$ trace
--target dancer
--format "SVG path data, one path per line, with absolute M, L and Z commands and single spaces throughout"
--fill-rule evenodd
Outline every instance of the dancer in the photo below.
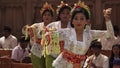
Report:
M 52 62 L 54 59 L 55 58 L 50 55 L 46 56 L 43 55 L 44 46 L 41 45 L 42 33 L 43 32 L 45 31 L 47 25 L 52 22 L 54 15 L 54 10 L 51 5 L 46 2 L 43 6 L 41 10 L 40 11 L 40 12 L 42 16 L 42 21 L 44 22 L 36 23 L 30 26 L 26 26 L 23 28 L 23 32 L 26 36 L 26 38 L 29 34 L 30 35 L 32 48 L 31 49 L 31 57 L 33 65 L 34 68 L 52 68 Z
M 108 18 L 110 17 L 105 17 L 106 19 L 107 31 L 94 30 L 90 30 L 85 27 L 85 25 L 89 22 L 90 16 L 90 11 L 87 5 L 84 4 L 84 2 L 79 1 L 74 7 L 72 11 L 71 24 L 71 26 L 74 28 L 70 28 L 62 29 L 58 31 L 60 34 L 60 36 L 61 40 L 65 41 L 63 48 L 64 48 L 63 52 L 59 55 L 53 63 L 53 66 L 56 68 L 82 68 L 82 66 L 86 57 L 85 55 L 89 48 L 90 44 L 91 41 L 95 39 L 97 39 L 103 37 L 112 37 L 114 35 L 113 30 L 110 19 Z M 110 13 L 110 9 L 107 9 L 105 12 L 105 14 L 109 15 L 108 10 Z

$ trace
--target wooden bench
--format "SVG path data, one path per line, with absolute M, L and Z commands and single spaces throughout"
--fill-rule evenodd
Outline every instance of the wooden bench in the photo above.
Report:
M 0 57 L 0 68 L 12 68 L 12 63 L 11 59 L 2 57 Z
M 12 63 L 12 68 L 33 68 L 33 67 L 32 63 Z
M 12 50 L 8 50 L 0 49 L 0 57 L 3 56 L 8 55 L 6 56 L 11 56 L 12 52 Z

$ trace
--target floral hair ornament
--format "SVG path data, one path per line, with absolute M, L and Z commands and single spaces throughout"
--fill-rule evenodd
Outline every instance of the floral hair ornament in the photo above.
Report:
M 66 2 L 66 4 L 62 1 L 61 0 L 61 4 L 56 7 L 58 7 L 56 11 L 57 11 L 57 14 L 59 14 L 59 12 L 62 7 L 67 6 L 71 8 Z
M 90 15 L 90 10 L 88 6 L 83 2 L 79 0 L 78 3 L 74 4 L 73 10 L 72 11 L 75 9 L 80 8 L 84 8 L 89 14 L 89 18 L 91 14 Z
M 47 10 L 52 10 L 54 13 L 54 10 L 51 5 L 50 3 L 49 5 L 47 1 L 43 6 L 40 11 L 42 15 L 44 11 Z

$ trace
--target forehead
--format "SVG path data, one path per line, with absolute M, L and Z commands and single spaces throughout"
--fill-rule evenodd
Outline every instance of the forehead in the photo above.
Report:
M 70 12 L 70 10 L 69 9 L 65 9 L 60 13 L 66 12 Z
M 113 49 L 119 49 L 119 47 L 118 46 L 114 46 Z
M 84 17 L 86 16 L 82 13 L 77 13 L 76 12 L 75 17 L 82 18 L 80 17 Z
M 47 11 L 43 14 L 51 14 L 51 12 L 49 11 Z

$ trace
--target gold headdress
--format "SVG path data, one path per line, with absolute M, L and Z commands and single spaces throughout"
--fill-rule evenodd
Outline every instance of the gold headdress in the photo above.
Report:
M 44 11 L 47 10 L 52 10 L 54 13 L 54 10 L 51 5 L 46 2 L 43 6 L 40 11 L 42 15 Z
M 74 4 L 73 10 L 72 11 L 75 9 L 80 8 L 84 8 L 89 14 L 90 17 L 90 9 L 89 8 L 84 2 L 78 1 L 78 3 Z
M 67 6 L 71 8 L 66 2 L 66 4 L 62 1 L 61 0 L 61 4 L 56 7 L 58 7 L 56 11 L 57 11 L 57 15 L 58 14 L 61 8 L 65 6 Z

